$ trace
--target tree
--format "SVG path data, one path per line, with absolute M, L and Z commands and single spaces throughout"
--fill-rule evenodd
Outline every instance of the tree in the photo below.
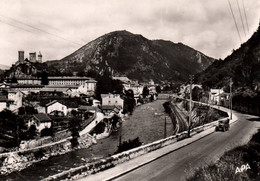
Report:
M 48 73 L 45 71 L 43 71 L 41 77 L 41 84 L 44 85 L 48 85 L 49 82 L 48 77 Z
M 116 150 L 115 155 L 116 153 L 120 153 L 124 151 L 131 150 L 129 149 L 135 148 L 142 145 L 142 141 L 141 143 L 138 136 L 137 138 L 136 138 L 132 140 L 129 139 L 128 141 L 124 141 L 120 146 L 119 144 L 117 151 Z
M 118 115 L 114 114 L 112 118 L 112 128 L 115 129 L 116 129 L 117 125 L 117 124 L 119 121 L 120 117 Z
M 202 97 L 203 90 L 200 88 L 196 86 L 196 88 L 195 86 L 192 90 L 192 99 L 195 101 L 199 101 Z
M 25 110 L 26 114 L 30 115 L 34 114 L 38 114 L 37 108 L 36 110 L 34 107 L 30 106 L 25 106 Z
M 45 128 L 41 130 L 41 137 L 48 136 L 53 136 L 53 128 L 52 127 L 50 128 Z
M 122 112 L 127 113 L 128 111 L 131 115 L 133 111 L 135 106 L 135 102 L 133 90 L 130 89 L 126 91 L 124 97 L 124 111 Z
M 29 129 L 24 133 L 21 135 L 22 139 L 28 140 L 33 139 L 37 136 L 38 133 L 37 132 L 36 126 L 35 125 L 31 125 Z
M 149 94 L 149 90 L 147 86 L 146 85 L 143 89 L 143 93 L 142 93 L 144 98 L 148 96 Z
M 73 148 L 79 145 L 78 139 L 79 135 L 80 128 L 81 124 L 80 125 L 80 120 L 76 118 L 72 118 L 71 120 L 70 118 L 69 125 L 69 129 L 71 132 L 72 139 L 70 140 L 72 145 L 72 149 Z
M 157 93 L 161 93 L 161 88 L 159 84 L 157 87 L 156 85 L 156 91 Z
M 18 83 L 18 82 L 15 76 L 13 78 L 12 76 L 11 83 Z
M 122 94 L 123 90 L 123 86 L 121 81 L 117 80 L 113 80 L 110 75 L 107 74 L 109 73 L 104 73 L 104 75 L 99 78 L 96 87 L 96 92 L 95 90 L 96 99 L 101 100 L 101 94 L 106 94 L 111 93 Z
M 20 107 L 19 109 L 18 107 L 18 115 L 25 115 L 25 108 L 24 107 Z

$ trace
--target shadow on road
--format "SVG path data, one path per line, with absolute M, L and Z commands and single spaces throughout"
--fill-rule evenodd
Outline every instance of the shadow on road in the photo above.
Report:
M 256 121 L 260 122 L 260 118 L 258 117 L 259 118 L 254 118 L 246 119 L 249 121 Z

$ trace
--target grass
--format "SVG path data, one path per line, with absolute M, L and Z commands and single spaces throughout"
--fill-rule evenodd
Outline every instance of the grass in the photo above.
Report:
M 199 168 L 195 170 L 194 174 L 186 179 L 188 181 L 215 181 L 234 180 L 238 181 L 251 180 L 260 180 L 260 171 L 259 173 L 260 167 L 260 128 L 257 133 L 253 135 L 250 141 L 245 145 L 237 147 L 227 152 L 215 163 Z M 247 165 L 247 163 L 250 167 L 250 169 L 244 170 L 239 170 L 242 172 L 236 172 L 238 168 L 241 169 L 243 165 Z

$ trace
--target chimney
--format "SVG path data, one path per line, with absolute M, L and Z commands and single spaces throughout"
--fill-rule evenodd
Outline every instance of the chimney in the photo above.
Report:
M 18 61 L 24 61 L 24 51 L 18 51 Z

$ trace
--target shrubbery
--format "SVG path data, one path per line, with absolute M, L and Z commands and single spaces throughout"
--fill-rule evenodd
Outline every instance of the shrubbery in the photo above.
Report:
M 124 151 L 131 150 L 129 149 L 135 148 L 142 145 L 142 141 L 141 143 L 138 136 L 137 138 L 136 138 L 132 140 L 129 139 L 128 141 L 124 141 L 120 146 L 119 144 L 117 151 L 116 150 L 115 154 L 120 153 Z
M 203 181 L 211 180 L 209 181 L 230 180 L 242 181 L 247 180 L 259 180 L 260 176 L 259 174 L 260 166 L 260 130 L 253 136 L 247 145 L 237 147 L 225 153 L 216 163 L 208 165 L 209 166 L 199 168 L 195 172 L 191 177 L 187 178 L 187 181 L 198 181 L 205 180 Z M 249 164 L 250 169 L 235 174 L 237 168 L 245 164 Z

